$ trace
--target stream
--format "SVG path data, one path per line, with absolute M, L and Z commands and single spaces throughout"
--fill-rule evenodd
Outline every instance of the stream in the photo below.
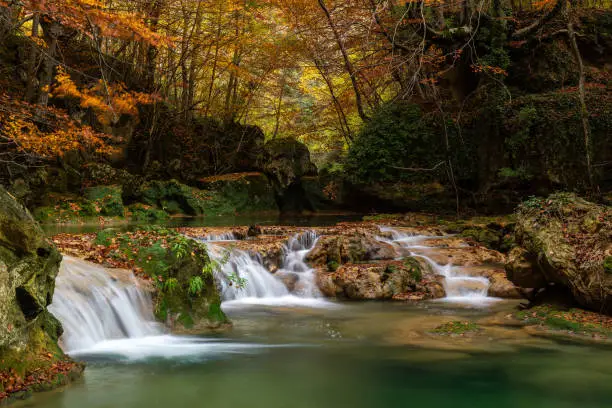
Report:
M 465 277 L 459 268 L 438 265 L 424 254 L 418 238 L 392 231 L 390 242 L 407 254 L 424 257 L 446 280 L 447 299 L 414 303 L 396 302 L 344 302 L 324 299 L 314 284 L 313 272 L 303 259 L 319 237 L 307 231 L 287 240 L 282 268 L 277 273 L 297 274 L 296 289 L 292 293 L 254 257 L 234 249 L 220 274 L 224 302 L 222 306 L 235 327 L 221 334 L 202 336 L 173 336 L 153 321 L 150 296 L 130 274 L 119 276 L 86 262 L 67 257 L 62 265 L 51 310 L 66 328 L 60 343 L 67 353 L 89 364 L 82 379 L 65 388 L 37 395 L 15 406 L 56 408 L 107 407 L 263 407 L 268 408 L 299 407 L 384 407 L 393 406 L 530 408 L 609 407 L 612 399 L 612 349 L 572 345 L 526 335 L 521 329 L 494 323 L 497 317 L 513 311 L 518 302 L 486 297 L 488 280 Z M 432 335 L 433 328 L 449 320 L 472 320 L 485 326 L 485 335 L 474 337 Z M 228 240 L 230 235 L 205 238 L 212 257 L 224 256 L 214 240 Z M 248 280 L 244 291 L 223 282 L 233 273 Z

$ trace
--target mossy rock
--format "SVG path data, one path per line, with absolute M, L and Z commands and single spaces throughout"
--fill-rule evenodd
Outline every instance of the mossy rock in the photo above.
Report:
M 62 332 L 61 324 L 46 309 L 51 302 L 55 286 L 55 279 L 59 271 L 61 256 L 55 247 L 47 241 L 42 231 L 29 212 L 12 198 L 4 189 L 0 186 L 0 388 L 5 374 L 12 372 L 24 378 L 37 373 L 50 372 L 53 364 L 66 359 L 57 342 Z M 23 391 L 15 388 L 11 384 L 11 390 Z
M 141 191 L 140 200 L 147 205 L 154 206 L 168 212 L 176 214 L 180 213 L 193 216 L 202 215 L 206 214 L 210 194 L 189 186 L 182 184 L 176 180 L 162 181 L 157 180 L 147 183 L 143 186 Z
M 94 203 L 99 209 L 100 215 L 107 216 L 124 216 L 124 207 L 122 197 L 122 187 L 118 185 L 110 185 L 108 186 L 100 186 L 90 187 L 85 189 L 85 196 L 89 201 Z
M 117 246 L 108 255 L 124 261 L 130 261 L 155 283 L 156 288 L 155 299 L 155 315 L 158 320 L 181 332 L 189 331 L 196 332 L 218 327 L 230 323 L 220 308 L 221 299 L 213 273 L 215 266 L 209 257 L 205 245 L 166 228 L 148 227 L 141 231 L 124 232 L 114 229 L 107 229 L 97 233 L 95 241 L 96 245 Z
M 263 173 L 251 172 L 249 173 L 240 173 L 228 174 L 220 176 L 210 177 L 199 180 L 198 186 L 208 193 L 209 197 L 206 208 L 206 215 L 229 215 L 260 212 L 277 212 L 278 208 L 273 189 L 268 179 Z
M 158 222 L 167 220 L 169 218 L 169 214 L 161 209 L 140 203 L 130 205 L 127 209 L 127 213 L 132 221 L 139 222 Z
M 545 198 L 532 198 L 524 202 L 517 210 L 516 241 L 521 248 L 519 257 L 512 256 L 507 266 L 508 277 L 518 286 L 531 282 L 540 284 L 533 289 L 547 288 L 550 284 L 567 289 L 576 303 L 587 309 L 612 314 L 612 275 L 606 271 L 612 237 L 612 208 L 592 203 L 570 193 L 558 193 Z M 518 254 L 519 250 L 512 253 Z
M 473 335 L 483 330 L 476 323 L 469 321 L 451 321 L 438 326 L 430 332 L 438 335 L 449 336 L 463 336 L 472 334 Z

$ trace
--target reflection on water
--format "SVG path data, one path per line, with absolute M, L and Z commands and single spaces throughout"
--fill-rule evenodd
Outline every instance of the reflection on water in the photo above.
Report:
M 444 341 L 460 346 L 452 348 L 441 347 L 423 333 L 440 321 L 459 318 L 483 322 L 496 312 L 509 308 L 510 304 L 495 304 L 491 309 L 461 308 L 443 303 L 425 303 L 418 305 L 382 303 L 343 303 L 328 309 L 301 307 L 254 305 L 228 308 L 228 312 L 236 325 L 233 330 L 220 336 L 209 337 L 208 343 L 225 345 L 216 353 L 212 348 L 205 359 L 195 359 L 182 352 L 170 359 L 149 358 L 128 363 L 109 354 L 103 359 L 98 356 L 88 356 L 89 364 L 83 381 L 62 390 L 38 395 L 19 406 L 52 408 L 153 407 L 187 407 L 336 408 L 397 407 L 474 408 L 482 407 L 511 408 L 608 408 L 612 399 L 612 350 L 558 344 L 548 340 L 529 340 L 508 329 L 496 328 L 496 338 L 485 336 L 477 343 L 451 338 Z M 207 343 L 193 338 L 194 345 Z
M 253 214 L 234 216 L 202 217 L 179 217 L 171 218 L 165 221 L 155 221 L 155 225 L 170 227 L 226 227 L 250 225 L 271 225 L 307 227 L 316 226 L 329 226 L 341 222 L 360 221 L 364 215 L 356 214 L 344 214 L 319 212 L 312 214 L 289 214 L 267 213 Z M 92 219 L 91 221 L 82 225 L 74 225 L 42 224 L 43 229 L 47 235 L 53 235 L 61 233 L 87 233 L 96 232 L 102 229 L 111 227 L 123 230 L 133 230 L 152 224 L 145 222 L 139 223 L 131 222 L 119 223 L 115 225 L 111 224 L 100 225 L 97 219 Z

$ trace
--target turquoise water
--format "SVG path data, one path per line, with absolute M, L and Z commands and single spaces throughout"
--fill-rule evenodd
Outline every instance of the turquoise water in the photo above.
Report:
M 510 328 L 497 332 L 496 337 L 485 336 L 476 342 L 463 343 L 465 339 L 446 339 L 442 342 L 423 334 L 434 323 L 451 317 L 478 321 L 513 305 L 500 303 L 491 310 L 466 309 L 437 303 L 416 306 L 385 303 L 353 304 L 328 304 L 320 309 L 297 309 L 260 306 L 227 310 L 236 325 L 231 332 L 206 338 L 217 345 L 206 352 L 170 358 L 161 353 L 156 357 L 133 359 L 111 354 L 83 357 L 89 364 L 83 380 L 64 389 L 38 395 L 18 406 L 55 408 L 150 407 L 248 407 L 263 408 L 414 407 L 585 408 L 611 407 L 612 403 L 612 349 L 560 344 L 547 340 L 531 339 Z M 250 347 L 231 347 L 238 344 Z

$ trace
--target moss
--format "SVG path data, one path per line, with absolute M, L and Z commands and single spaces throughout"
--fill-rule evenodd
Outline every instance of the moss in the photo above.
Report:
M 584 336 L 600 336 L 608 338 L 612 337 L 612 319 L 598 314 L 580 309 L 561 310 L 552 305 L 541 305 L 533 308 L 515 313 L 515 317 L 528 325 L 535 325 L 550 330 L 568 332 L 572 334 Z
M 482 330 L 476 323 L 469 321 L 451 321 L 438 326 L 431 331 L 431 332 L 435 334 L 448 336 L 457 335 L 463 336 L 463 335 L 476 333 Z
M 404 218 L 404 214 L 376 214 L 374 215 L 364 216 L 362 221 L 372 221 L 370 222 L 384 221 L 400 219 Z
M 612 274 L 612 256 L 609 256 L 604 259 L 603 266 L 605 273 L 610 274 Z
M 470 238 L 479 243 L 489 248 L 498 248 L 500 243 L 501 238 L 499 232 L 494 231 L 485 227 L 483 228 L 470 228 L 465 230 L 461 232 L 460 236 L 463 237 Z
M 411 258 L 406 258 L 403 262 L 403 264 L 408 270 L 410 277 L 416 282 L 420 282 L 423 278 L 423 274 L 421 266 L 419 262 L 414 258 L 410 257 Z
M 129 205 L 128 210 L 128 214 L 131 220 L 138 222 L 157 222 L 167 220 L 169 216 L 168 213 L 163 210 L 147 205 L 139 203 Z
M 121 186 L 115 185 L 111 185 L 109 186 L 100 186 L 90 187 L 85 189 L 85 197 L 99 209 L 99 214 L 105 216 L 124 216 L 124 207 L 122 197 L 122 190 Z
M 327 270 L 330 272 L 334 272 L 338 269 L 340 265 L 337 261 L 333 260 L 331 260 L 327 262 Z
M 112 244 L 113 248 L 108 252 L 108 256 L 134 265 L 155 282 L 157 290 L 155 297 L 155 315 L 158 320 L 180 325 L 185 329 L 190 329 L 196 326 L 200 327 L 201 323 L 216 326 L 219 320 L 228 321 L 220 309 L 220 296 L 212 272 L 215 267 L 208 255 L 205 245 L 182 235 L 175 231 L 157 227 L 148 227 L 140 231 L 130 232 L 121 232 L 109 229 L 98 232 L 94 243 L 106 245 Z M 195 276 L 201 279 L 202 286 L 195 294 L 190 289 L 190 282 Z M 210 308 L 219 307 L 219 312 L 215 316 L 215 321 L 209 319 Z

